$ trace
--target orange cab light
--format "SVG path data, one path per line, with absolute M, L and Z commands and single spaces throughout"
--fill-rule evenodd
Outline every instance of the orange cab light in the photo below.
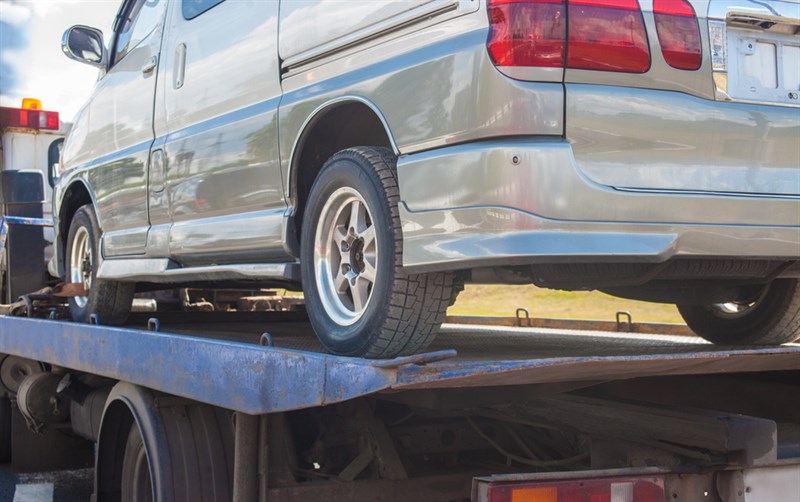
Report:
M 21 108 L 23 109 L 38 110 L 42 110 L 42 104 L 41 100 L 36 99 L 32 98 L 23 98 Z

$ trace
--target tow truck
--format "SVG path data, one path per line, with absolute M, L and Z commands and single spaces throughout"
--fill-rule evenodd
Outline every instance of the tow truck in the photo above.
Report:
M 10 303 L 23 294 L 41 288 L 47 280 L 47 269 L 41 265 L 52 256 L 53 232 L 51 218 L 43 218 L 52 213 L 52 191 L 44 189 L 46 180 L 51 188 L 55 180 L 61 147 L 70 124 L 62 124 L 58 112 L 43 110 L 41 100 L 25 97 L 20 108 L 0 107 L 0 188 L 0 209 L 5 219 L 0 232 L 3 244 L 7 241 L 18 241 L 18 245 L 8 246 L 0 260 L 0 268 L 3 272 L 0 282 L 0 303 Z M 15 221 L 19 222 L 26 221 L 28 225 L 11 227 Z M 40 233 L 46 244 L 41 245 Z M 8 272 L 13 269 L 14 275 L 13 279 Z
M 134 314 L 124 327 L 105 326 L 94 316 L 88 325 L 68 321 L 64 301 L 76 288 L 49 280 L 44 269 L 46 180 L 53 164 L 53 154 L 44 170 L 14 153 L 25 133 L 51 146 L 55 140 L 39 126 L 43 112 L 25 108 L 3 112 L 2 219 L 6 298 L 0 328 L 0 453 L 19 473 L 91 467 L 94 471 L 93 501 L 314 501 L 631 502 L 703 501 L 790 502 L 800 499 L 800 345 L 743 348 L 708 344 L 679 326 L 634 323 L 624 312 L 612 323 L 533 319 L 522 309 L 509 318 L 451 317 L 428 353 L 377 361 L 330 355 L 318 344 L 302 308 L 287 309 L 275 302 L 250 302 L 272 309 L 259 311 L 208 309 L 186 300 L 168 312 L 159 305 Z M 28 115 L 25 124 L 5 118 Z

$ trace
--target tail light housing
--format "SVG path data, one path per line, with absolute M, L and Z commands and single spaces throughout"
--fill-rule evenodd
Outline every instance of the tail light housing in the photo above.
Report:
M 650 67 L 650 51 L 642 13 L 636 0 L 569 0 L 568 18 L 569 22 L 569 32 L 567 68 L 634 73 L 646 73 Z
M 577 479 L 573 480 L 500 483 L 488 483 L 478 488 L 478 502 L 665 502 L 664 477 L 628 477 L 621 478 Z
M 10 127 L 43 130 L 58 130 L 60 127 L 59 113 L 57 112 L 26 108 L 16 108 L 0 107 L 0 127 Z
M 490 30 L 487 45 L 491 59 L 498 66 L 552 67 L 637 73 L 647 72 L 650 67 L 650 51 L 643 16 L 637 0 L 489 0 L 489 12 Z
M 700 68 L 702 61 L 702 53 L 699 22 L 693 7 L 687 0 L 654 0 L 653 9 L 658 37 L 664 59 L 672 67 L 684 70 L 696 70 Z
M 490 31 L 487 45 L 490 56 L 496 66 L 525 66 L 555 68 L 562 68 L 564 64 L 566 29 L 566 8 L 563 0 L 522 1 L 518 0 L 493 0 L 489 3 L 488 12 L 490 19 Z

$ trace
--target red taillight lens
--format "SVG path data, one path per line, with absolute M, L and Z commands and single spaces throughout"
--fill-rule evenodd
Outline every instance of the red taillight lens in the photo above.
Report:
M 23 109 L 0 107 L 0 127 L 12 127 L 36 129 L 58 130 L 60 126 L 59 116 L 58 112 L 46 111 L 31 109 Z
M 525 483 L 495 484 L 489 485 L 486 498 L 487 502 L 665 502 L 664 480 L 660 477 L 649 477 L 647 478 L 616 478 Z
M 650 58 L 649 47 L 642 13 L 636 0 L 569 0 L 568 18 L 569 22 L 569 40 L 567 52 L 567 64 L 568 68 L 637 73 L 646 73 L 650 67 Z
M 566 30 L 565 8 L 563 0 L 538 0 L 534 1 L 504 0 L 490 0 L 488 11 L 490 22 L 490 32 L 487 44 L 490 56 L 496 66 L 525 66 L 557 68 L 563 67 Z
M 491 59 L 498 66 L 521 66 L 559 68 L 565 67 L 579 69 L 640 73 L 648 71 L 650 64 L 650 52 L 642 13 L 636 0 L 489 0 L 490 33 L 487 45 Z
M 653 9 L 658 36 L 665 61 L 672 67 L 685 70 L 696 70 L 700 68 L 702 61 L 702 54 L 699 24 L 693 6 L 686 0 L 654 0 Z

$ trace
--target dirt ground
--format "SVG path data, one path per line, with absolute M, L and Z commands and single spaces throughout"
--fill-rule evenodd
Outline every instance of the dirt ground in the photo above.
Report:
M 621 299 L 598 292 L 572 292 L 543 289 L 531 286 L 483 285 L 467 285 L 454 304 L 447 312 L 452 315 L 514 316 L 517 308 L 526 308 L 532 317 L 604 320 L 614 320 L 617 311 L 628 311 L 635 322 L 654 322 L 683 323 L 675 306 Z

